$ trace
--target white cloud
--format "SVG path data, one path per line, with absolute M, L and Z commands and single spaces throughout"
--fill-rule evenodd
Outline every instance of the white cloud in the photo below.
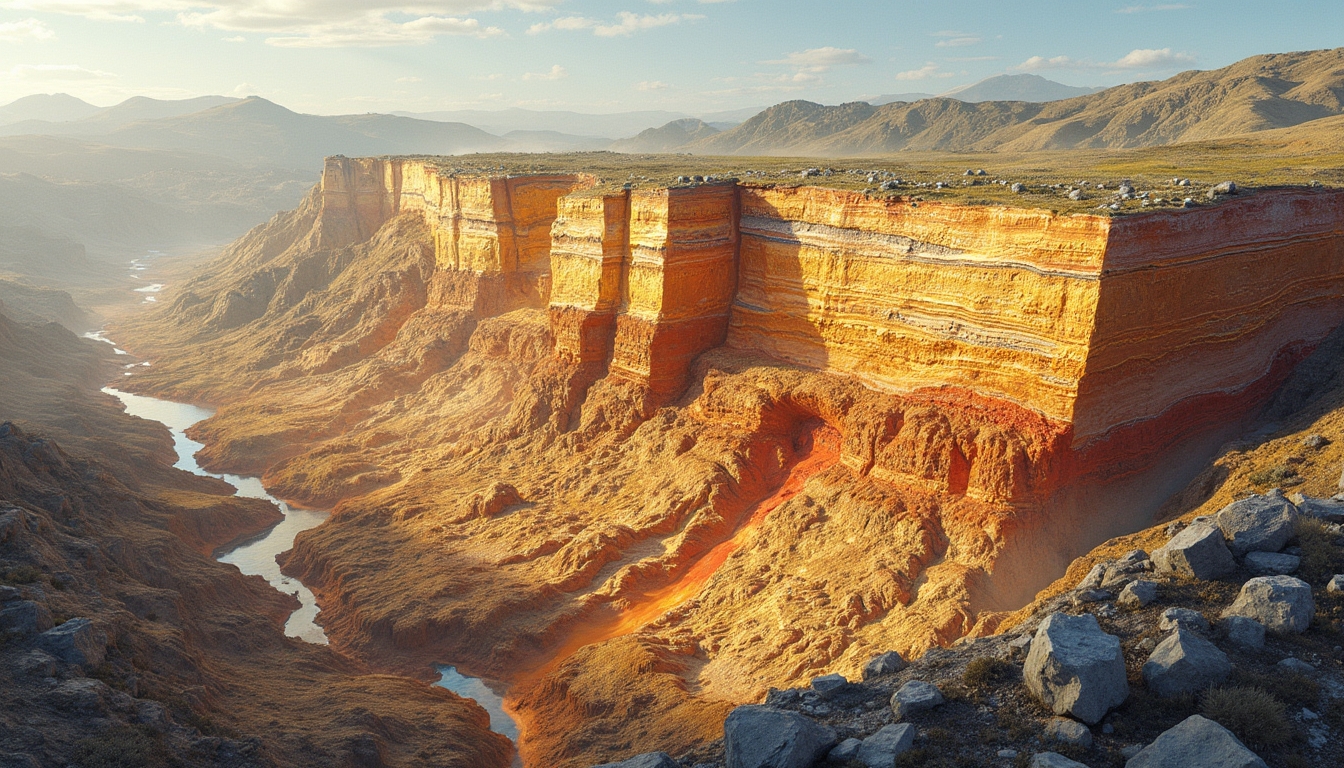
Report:
M 547 73 L 525 73 L 521 78 L 526 81 L 533 81 L 537 80 L 544 81 L 554 81 L 566 78 L 568 74 L 564 67 L 558 64 L 553 66 Z
M 824 73 L 837 66 L 869 64 L 872 60 L 853 49 L 840 49 L 833 47 L 823 47 L 787 54 L 784 59 L 765 61 L 761 63 L 791 66 L 801 72 Z
M 572 31 L 577 30 L 592 30 L 594 35 L 604 37 L 628 36 L 640 31 L 687 22 L 703 20 L 705 16 L 698 14 L 672 14 L 642 15 L 626 11 L 618 13 L 615 22 L 606 23 L 600 20 L 577 16 L 560 17 L 551 21 L 533 24 L 526 32 L 532 36 L 550 30 Z
M 1182 10 L 1188 9 L 1192 6 L 1182 3 L 1172 3 L 1174 4 L 1144 5 L 1135 5 L 1123 7 L 1114 12 L 1121 14 L 1130 14 L 1148 12 L 1154 12 Z
M 221 39 L 226 42 L 237 43 L 245 43 L 247 40 L 247 38 L 243 36 L 239 35 L 223 38 Z
M 669 89 L 671 86 L 665 82 L 659 81 L 642 81 L 635 84 L 635 89 L 641 91 L 656 91 Z
M 954 76 L 954 73 L 941 71 L 939 65 L 930 63 L 918 69 L 904 71 L 896 73 L 895 79 L 899 81 L 917 81 L 921 80 L 946 78 Z
M 7 75 L 9 79 L 26 82 L 71 82 L 109 80 L 117 79 L 117 75 L 107 72 L 88 69 L 77 65 L 21 64 L 8 69 Z
M 265 42 L 282 47 L 356 47 L 423 44 L 443 35 L 494 37 L 505 34 L 501 28 L 483 26 L 478 20 L 454 15 L 507 7 L 525 10 L 542 10 L 549 4 L 532 0 L 0 0 L 1 8 L 68 14 L 99 20 L 144 21 L 143 14 L 156 13 L 173 14 L 177 22 L 187 26 L 269 35 Z
M 1032 71 L 1059 69 L 1091 69 L 1159 71 L 1174 69 L 1194 65 L 1197 61 L 1191 54 L 1174 52 L 1169 48 L 1162 49 L 1136 49 L 1114 62 L 1097 62 L 1089 60 L 1074 59 L 1068 56 L 1060 56 L 1049 58 L 1038 56 L 1032 56 L 1014 69 Z
M 0 23 L 0 42 L 20 43 L 30 41 L 38 41 L 52 39 L 56 35 L 43 22 L 32 18 L 24 20 Z

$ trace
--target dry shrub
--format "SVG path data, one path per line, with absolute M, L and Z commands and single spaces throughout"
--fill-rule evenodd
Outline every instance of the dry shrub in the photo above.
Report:
M 1323 522 L 1317 519 L 1299 515 L 1296 527 L 1298 543 L 1302 551 L 1298 576 L 1309 583 L 1316 584 L 1323 582 L 1344 569 L 1344 553 L 1333 544 L 1334 537 Z
M 968 662 L 962 677 L 963 684 L 969 689 L 976 690 L 1009 680 L 1015 668 L 1011 663 L 1001 659 L 989 657 L 978 657 Z
M 1230 682 L 1237 687 L 1262 689 L 1283 703 L 1296 709 L 1315 707 L 1320 695 L 1320 685 L 1315 680 L 1297 673 L 1284 674 L 1278 671 L 1267 673 L 1261 673 L 1238 668 L 1233 671 Z
M 1201 708 L 1203 715 L 1227 728 L 1249 746 L 1262 748 L 1282 745 L 1292 739 L 1292 732 L 1283 703 L 1263 689 L 1254 687 L 1231 687 L 1210 690 L 1204 697 Z

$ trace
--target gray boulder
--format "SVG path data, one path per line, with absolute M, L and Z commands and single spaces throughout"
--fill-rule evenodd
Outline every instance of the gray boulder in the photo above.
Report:
M 857 759 L 859 750 L 862 742 L 859 738 L 848 738 L 829 751 L 827 758 L 828 762 L 841 763 L 845 763 Z
M 1124 702 L 1129 693 L 1124 658 L 1119 639 L 1102 631 L 1095 617 L 1087 613 L 1077 617 L 1055 612 L 1042 622 L 1034 638 L 1024 666 L 1024 677 L 1029 690 L 1056 714 L 1070 716 L 1094 725 L 1112 708 Z
M 1276 668 L 1290 674 L 1296 674 L 1308 677 L 1315 677 L 1320 671 L 1313 665 L 1300 659 L 1293 657 L 1288 657 L 1283 659 L 1276 664 Z
M 678 763 L 667 754 L 663 752 L 652 752 L 633 757 L 620 762 L 604 764 L 595 768 L 679 768 Z
M 1137 608 L 1145 606 L 1156 600 L 1158 592 L 1158 583 L 1147 580 L 1135 580 L 1124 587 L 1116 601 L 1119 606 L 1130 608 Z
M 897 758 L 913 746 L 915 735 L 915 727 L 907 723 L 886 725 L 870 736 L 863 740 L 857 754 L 857 760 L 868 768 L 894 768 Z
M 1337 594 L 1344 593 L 1344 574 L 1336 574 L 1331 578 L 1326 587 L 1327 592 Z
M 1253 495 L 1234 502 L 1222 509 L 1216 516 L 1217 525 L 1225 537 L 1232 552 L 1239 557 L 1254 551 L 1277 552 L 1283 548 L 1294 533 L 1296 509 L 1290 501 L 1277 494 Z
M 1244 584 L 1236 600 L 1224 613 L 1224 617 L 1240 616 L 1258 620 L 1268 631 L 1301 633 L 1309 627 L 1315 612 L 1315 606 L 1310 587 L 1306 582 L 1291 576 L 1264 576 L 1251 579 Z
M 20 600 L 3 604 L 4 608 L 0 610 L 0 634 L 13 633 L 27 637 L 51 629 L 54 623 L 50 612 L 42 605 L 33 601 Z
M 1172 698 L 1205 690 L 1226 680 L 1232 671 L 1232 666 L 1227 656 L 1210 641 L 1184 628 L 1178 628 L 1156 647 L 1142 669 L 1143 678 L 1149 690 L 1162 698 Z
M 1083 724 L 1068 718 L 1057 717 L 1047 721 L 1044 732 L 1046 740 L 1079 746 L 1086 749 L 1091 747 L 1093 743 L 1093 736 L 1090 730 Z
M 97 667 L 105 658 L 107 640 L 105 633 L 95 627 L 88 618 L 73 618 L 56 627 L 43 632 L 38 638 L 39 646 L 64 662 L 85 667 Z
M 864 681 L 880 676 L 898 672 L 906 667 L 907 663 L 897 651 L 889 651 L 875 657 L 866 663 L 862 672 L 862 677 Z
M 1109 563 L 1099 563 L 1094 565 L 1081 581 L 1076 585 L 1075 589 L 1084 591 L 1098 589 L 1101 585 L 1105 578 L 1109 569 Z
M 1125 768 L 1267 768 L 1266 763 L 1242 744 L 1232 733 L 1222 726 L 1199 715 L 1193 715 L 1162 734 L 1152 743 L 1126 762 Z
M 1195 631 L 1204 632 L 1209 629 L 1208 621 L 1203 615 L 1192 609 L 1177 607 L 1172 607 L 1163 611 L 1159 621 L 1158 630 L 1165 632 L 1169 632 L 1179 627 L 1183 627 Z
M 890 701 L 892 709 L 898 720 L 905 718 L 912 714 L 934 708 L 943 704 L 944 698 L 939 689 L 934 685 L 923 681 L 911 680 L 905 684 L 893 694 Z
M 1238 185 L 1234 182 L 1230 181 L 1226 181 L 1215 185 L 1209 191 L 1208 195 L 1211 200 L 1219 197 L 1239 194 L 1239 190 Z
M 1296 572 L 1300 564 L 1300 557 L 1287 554 L 1267 552 L 1251 552 L 1246 555 L 1244 562 L 1247 568 L 1253 573 L 1260 575 L 1286 575 Z
M 1220 623 L 1226 633 L 1228 640 L 1245 648 L 1256 650 L 1262 649 L 1265 644 L 1265 626 L 1255 619 L 1239 616 L 1232 616 L 1223 619 Z
M 1089 768 L 1086 765 L 1070 759 L 1054 752 L 1045 752 L 1034 755 L 1029 768 Z
M 1190 525 L 1179 532 L 1164 546 L 1154 551 L 1152 557 L 1156 571 L 1164 573 L 1176 573 L 1204 580 L 1217 578 L 1232 572 L 1235 568 L 1235 562 L 1225 543 L 1222 532 L 1216 526 L 1207 523 Z
M 756 705 L 735 707 L 724 722 L 724 744 L 727 768 L 809 768 L 835 745 L 838 740 L 834 731 L 800 714 Z
M 1332 523 L 1344 523 L 1344 502 L 1332 499 L 1322 499 L 1304 496 L 1298 492 L 1289 497 L 1296 506 L 1300 514 L 1320 519 Z
M 828 699 L 847 688 L 849 684 L 847 679 L 842 675 L 837 673 L 816 677 L 811 680 L 811 688 L 824 698 Z

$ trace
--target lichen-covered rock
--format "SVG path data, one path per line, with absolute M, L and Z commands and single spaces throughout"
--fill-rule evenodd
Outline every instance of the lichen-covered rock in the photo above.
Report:
M 1069 718 L 1057 717 L 1046 722 L 1044 736 L 1046 740 L 1069 744 L 1081 747 L 1085 749 L 1091 747 L 1093 743 L 1093 737 L 1089 728 L 1075 720 Z
M 1258 575 L 1287 575 L 1297 571 L 1300 564 L 1300 557 L 1283 553 L 1256 551 L 1247 553 L 1244 562 L 1249 571 Z
M 1309 627 L 1315 612 L 1315 605 L 1310 586 L 1301 580 L 1290 576 L 1267 576 L 1253 578 L 1244 584 L 1236 600 L 1224 613 L 1224 617 L 1241 616 L 1257 620 L 1269 631 L 1283 633 L 1301 633 Z
M 39 635 L 39 644 L 42 648 L 66 663 L 79 665 L 85 667 L 95 667 L 103 662 L 106 653 L 107 639 L 105 633 L 95 627 L 88 618 L 74 618 Z
M 800 714 L 754 705 L 736 707 L 728 716 L 724 724 L 724 746 L 728 768 L 809 768 L 838 742 L 835 732 Z
M 1248 649 L 1257 650 L 1264 647 L 1266 631 L 1264 625 L 1254 619 L 1241 616 L 1231 616 L 1221 620 L 1220 625 L 1226 634 L 1229 641 Z
M 1163 610 L 1159 620 L 1158 629 L 1164 632 L 1169 632 L 1177 628 L 1181 627 L 1200 632 L 1206 632 L 1209 628 L 1208 620 L 1201 614 L 1193 609 L 1181 607 L 1174 607 Z
M 1205 690 L 1226 680 L 1233 668 L 1227 656 L 1210 641 L 1182 627 L 1179 627 L 1156 647 L 1142 669 L 1143 678 L 1149 690 L 1162 698 L 1171 698 Z
M 915 727 L 909 724 L 904 723 L 886 725 L 870 736 L 864 739 L 858 750 L 857 759 L 867 768 L 894 768 L 897 758 L 913 746 L 915 735 Z
M 1034 638 L 1024 666 L 1024 678 L 1030 691 L 1057 714 L 1070 716 L 1094 725 L 1112 708 L 1124 702 L 1129 693 L 1123 654 L 1119 639 L 1102 631 L 1095 617 L 1089 614 L 1076 617 L 1054 612 L 1042 622 Z
M 864 665 L 861 677 L 866 681 L 879 676 L 896 673 L 908 666 L 901 654 L 895 651 L 887 651 L 875 657 Z
M 1152 557 L 1156 570 L 1165 573 L 1177 573 L 1199 579 L 1214 579 L 1232 572 L 1235 568 L 1235 562 L 1224 540 L 1223 534 L 1218 527 L 1207 523 L 1192 525 L 1179 532 L 1164 546 L 1154 551 Z
M 1277 494 L 1253 495 L 1253 496 L 1233 502 L 1222 509 L 1216 516 L 1217 523 L 1233 553 L 1239 556 L 1256 551 L 1277 552 L 1284 547 L 1294 531 L 1296 509 L 1287 499 Z
M 1266 763 L 1242 744 L 1232 733 L 1222 726 L 1199 715 L 1193 715 L 1162 734 L 1152 743 L 1126 762 L 1125 768 L 1267 768 Z
M 911 680 L 905 684 L 892 695 L 890 702 L 893 711 L 898 720 L 907 717 L 912 714 L 934 708 L 944 703 L 944 698 L 938 687 L 930 683 L 917 680 Z
M 1130 608 L 1138 608 L 1148 605 L 1157 598 L 1158 590 L 1158 583 L 1148 580 L 1137 580 L 1127 584 L 1118 597 L 1116 602 L 1119 606 Z
M 664 752 L 654 752 L 639 755 L 620 762 L 604 764 L 595 768 L 679 768 L 677 762 Z

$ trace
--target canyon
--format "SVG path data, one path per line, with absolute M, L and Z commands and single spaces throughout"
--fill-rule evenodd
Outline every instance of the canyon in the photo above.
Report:
M 299 535 L 282 568 L 314 590 L 333 649 L 380 668 L 430 681 L 441 663 L 507 686 L 524 765 L 584 766 L 655 749 L 676 753 L 718 738 L 728 708 L 828 671 L 854 676 L 868 658 L 892 648 L 908 656 L 994 630 L 1096 544 L 1144 527 L 1344 318 L 1344 191 L 1309 187 L 1252 189 L 1202 206 L 1111 216 L 724 179 L 690 183 L 616 184 L 589 173 L 457 172 L 448 158 L 333 158 L 303 205 L 256 228 L 147 312 L 118 321 L 117 339 L 153 364 L 125 380 L 125 389 L 219 408 L 192 432 L 211 471 L 260 475 L 277 497 L 335 511 L 325 524 Z

